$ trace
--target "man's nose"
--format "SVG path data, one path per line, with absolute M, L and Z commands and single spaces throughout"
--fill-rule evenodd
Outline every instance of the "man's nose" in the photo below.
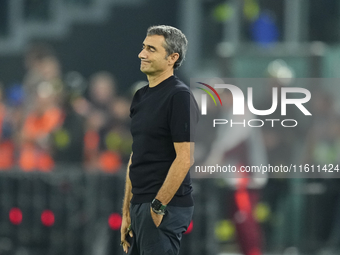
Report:
M 146 58 L 146 54 L 145 49 L 142 49 L 140 53 L 139 52 L 138 56 L 140 59 L 145 59 Z

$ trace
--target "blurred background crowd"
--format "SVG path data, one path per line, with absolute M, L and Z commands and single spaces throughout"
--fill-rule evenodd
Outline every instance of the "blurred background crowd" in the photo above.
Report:
M 115 172 L 119 170 L 122 164 L 129 157 L 131 145 L 131 138 L 129 132 L 129 104 L 131 96 L 125 97 L 118 95 L 115 77 L 109 71 L 99 71 L 90 76 L 88 81 L 78 72 L 72 71 L 63 76 L 60 62 L 51 46 L 47 44 L 33 43 L 28 49 L 24 57 L 25 73 L 22 82 L 9 87 L 2 86 L 1 91 L 1 158 L 0 169 L 5 170 L 17 167 L 24 171 L 50 171 L 58 164 L 78 164 L 88 171 L 100 170 L 106 172 Z
M 145 75 L 140 72 L 138 56 L 148 26 L 165 23 L 180 28 L 188 37 L 189 47 L 185 63 L 175 74 L 190 85 L 190 78 L 220 80 L 216 77 L 241 78 L 263 78 L 254 93 L 254 101 L 259 109 L 268 109 L 271 104 L 272 87 L 294 86 L 307 88 L 313 95 L 307 107 L 313 115 L 307 119 L 292 110 L 286 118 L 298 119 L 299 125 L 297 129 L 269 128 L 206 132 L 213 118 L 229 118 L 232 100 L 229 93 L 220 92 L 225 108 L 209 107 L 209 115 L 201 117 L 196 148 L 196 164 L 203 164 L 209 162 L 238 165 L 253 165 L 264 162 L 274 165 L 305 164 L 340 165 L 340 90 L 338 86 L 340 65 L 340 2 L 335 0 L 74 0 L 0 0 L 0 254 L 51 254 L 88 255 L 120 254 L 119 240 L 120 212 L 126 165 L 131 151 L 131 143 L 129 109 L 134 92 L 146 83 Z M 184 239 L 181 254 L 209 255 L 226 254 L 258 255 L 263 254 L 304 254 L 331 255 L 340 253 L 340 191 L 339 172 L 335 171 L 331 176 L 322 173 L 314 178 L 288 178 L 298 176 L 281 176 L 282 178 L 266 178 L 259 182 L 251 178 L 237 184 L 230 179 L 197 178 L 193 180 L 195 203 L 195 217 Z M 281 118 L 279 111 L 272 118 Z

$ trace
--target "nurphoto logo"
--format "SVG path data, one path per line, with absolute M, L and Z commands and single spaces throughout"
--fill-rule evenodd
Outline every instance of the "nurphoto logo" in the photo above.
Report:
M 287 116 L 287 105 L 294 105 L 306 116 L 311 116 L 311 114 L 304 105 L 311 100 L 311 94 L 308 89 L 297 87 L 273 87 L 271 92 L 272 103 L 270 109 L 255 109 L 253 101 L 253 87 L 247 87 L 247 100 L 245 103 L 245 96 L 242 90 L 237 86 L 229 84 L 215 84 L 214 87 L 202 82 L 196 82 L 210 89 L 218 99 L 223 108 L 223 103 L 221 98 L 216 89 L 226 89 L 231 93 L 232 99 L 232 116 L 245 115 L 245 107 L 253 114 L 259 116 L 269 116 L 277 110 L 280 100 L 280 116 Z M 229 123 L 231 127 L 237 125 L 253 127 L 262 127 L 267 121 L 273 128 L 277 122 L 280 122 L 283 127 L 294 127 L 298 125 L 297 119 L 273 119 L 269 118 L 267 119 L 252 119 L 235 122 L 233 119 L 228 120 L 226 119 L 213 119 L 213 128 L 217 125 L 224 125 Z M 208 89 L 197 87 L 199 89 L 207 93 L 201 94 L 201 115 L 207 115 L 207 94 L 211 97 L 216 107 L 217 104 L 213 94 Z M 297 95 L 301 98 L 292 98 L 292 95 Z M 280 89 L 280 95 L 279 97 L 278 89 Z

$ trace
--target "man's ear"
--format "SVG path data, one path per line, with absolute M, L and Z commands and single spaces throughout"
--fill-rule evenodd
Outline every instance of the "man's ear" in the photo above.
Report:
M 179 54 L 178 53 L 174 53 L 172 54 L 168 57 L 168 61 L 170 65 L 174 65 L 174 64 L 179 58 Z

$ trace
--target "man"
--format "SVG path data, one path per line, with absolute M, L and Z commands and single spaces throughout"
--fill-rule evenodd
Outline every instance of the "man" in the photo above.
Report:
M 187 42 L 185 35 L 179 30 L 173 27 L 161 25 L 149 28 L 141 51 L 138 56 L 141 60 L 140 70 L 147 75 L 149 84 L 137 91 L 134 96 L 130 109 L 131 125 L 131 131 L 133 138 L 132 152 L 127 170 L 125 194 L 123 205 L 123 219 L 121 229 L 121 244 L 125 252 L 134 255 L 158 255 L 162 254 L 173 255 L 178 254 L 182 235 L 186 230 L 192 218 L 193 210 L 192 188 L 188 171 L 193 163 L 194 144 L 190 137 L 190 131 L 194 134 L 195 126 L 198 121 L 198 107 L 188 87 L 174 75 L 174 70 L 180 66 L 185 57 Z

